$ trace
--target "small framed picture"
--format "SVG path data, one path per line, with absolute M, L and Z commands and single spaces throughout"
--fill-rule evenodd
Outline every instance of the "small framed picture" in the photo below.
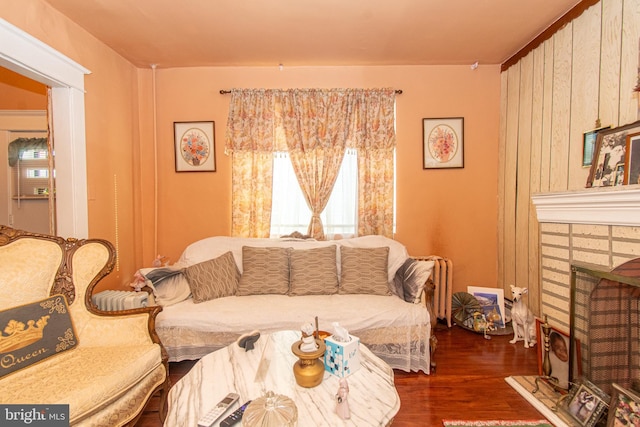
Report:
M 624 178 L 624 184 L 640 184 L 640 133 L 635 133 L 627 136 L 624 171 L 626 171 Z
M 174 122 L 175 164 L 175 168 L 176 172 L 211 172 L 216 170 L 215 153 L 215 134 L 214 129 L 215 123 L 212 121 Z
M 581 368 L 581 358 L 578 350 L 574 358 L 573 368 L 576 375 L 570 375 L 570 363 L 569 363 L 571 351 L 570 338 L 569 334 L 547 324 L 540 318 L 536 318 L 536 322 L 538 362 L 538 367 L 539 375 L 546 376 L 543 368 L 545 359 L 548 355 L 551 372 L 547 375 L 552 378 L 554 385 L 564 390 L 569 390 L 569 386 L 572 378 L 576 378 L 582 375 Z M 545 342 L 545 327 L 548 327 L 548 335 L 549 345 L 547 354 Z M 575 339 L 574 348 L 579 349 L 580 347 L 579 341 Z
M 505 328 L 506 318 L 504 295 L 504 290 L 500 288 L 491 288 L 485 287 L 467 286 L 467 292 L 475 297 L 482 309 L 486 319 L 490 326 L 496 328 Z
M 589 167 L 592 163 L 593 158 L 596 144 L 597 134 L 600 132 L 611 128 L 611 126 L 607 126 L 591 130 L 583 134 L 583 150 L 582 167 Z
M 615 383 L 612 383 L 612 397 L 609 406 L 609 410 L 607 420 L 607 427 L 631 427 L 640 425 L 640 396 L 626 389 Z
M 609 396 L 588 380 L 584 379 L 572 386 L 567 396 L 562 402 L 559 408 L 566 416 L 575 422 L 580 426 L 589 427 L 595 426 L 608 406 Z
M 640 132 L 640 120 L 632 123 L 614 128 L 603 130 L 598 132 L 596 140 L 596 146 L 586 185 L 587 188 L 592 187 L 606 187 L 615 186 L 618 181 L 617 178 L 620 172 L 619 165 L 624 165 L 626 157 L 626 148 L 627 136 Z M 624 167 L 623 176 L 627 175 L 627 171 Z
M 454 117 L 452 118 L 423 118 L 423 169 L 456 168 L 464 168 L 464 118 L 460 117 Z

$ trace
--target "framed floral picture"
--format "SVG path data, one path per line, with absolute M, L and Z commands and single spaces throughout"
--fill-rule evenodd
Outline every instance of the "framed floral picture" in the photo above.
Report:
M 451 118 L 423 118 L 423 169 L 454 168 L 464 168 L 464 117 L 453 117 Z
M 214 126 L 216 124 L 212 121 L 174 122 L 175 164 L 175 168 L 176 172 L 211 172 L 216 170 L 215 155 L 215 141 Z

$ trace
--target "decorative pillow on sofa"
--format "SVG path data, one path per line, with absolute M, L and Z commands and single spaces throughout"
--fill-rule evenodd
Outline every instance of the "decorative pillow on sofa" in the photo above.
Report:
M 395 288 L 393 293 L 408 302 L 415 303 L 421 302 L 419 301 L 425 285 L 431 274 L 435 263 L 434 261 L 419 261 L 409 257 L 402 266 L 398 270 L 394 279 Z
M 338 292 L 338 278 L 336 258 L 336 245 L 310 249 L 291 250 L 290 255 L 290 289 L 289 294 L 293 296 L 300 295 L 330 295 Z
M 235 295 L 237 290 L 240 277 L 240 273 L 235 263 L 233 255 L 231 251 L 229 251 L 219 257 L 190 266 L 184 269 L 184 273 L 192 293 L 194 303 L 199 303 L 217 298 Z
M 241 276 L 237 292 L 237 295 L 241 296 L 261 294 L 281 294 L 286 295 L 289 291 L 289 256 L 290 248 L 272 247 L 257 247 L 243 246 L 242 253 L 243 272 Z
M 46 299 L 6 310 L 0 311 L 0 354 L 2 354 L 2 362 L 0 366 L 0 377 L 24 368 L 67 350 L 74 348 L 78 342 L 73 326 L 66 299 L 62 294 L 56 294 Z
M 191 290 L 182 269 L 166 267 L 160 268 L 149 268 L 138 270 L 144 276 L 146 280 L 145 284 L 153 290 L 155 301 L 158 305 L 165 306 L 169 306 L 185 300 L 191 295 Z
M 341 262 L 341 277 L 339 289 L 339 294 L 356 294 L 391 295 L 387 276 L 389 247 L 371 248 L 356 248 L 341 246 L 340 250 Z

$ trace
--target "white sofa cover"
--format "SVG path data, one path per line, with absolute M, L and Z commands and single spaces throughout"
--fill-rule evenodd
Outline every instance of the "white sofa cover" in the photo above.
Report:
M 319 329 L 331 332 L 335 321 L 346 328 L 393 368 L 408 371 L 430 372 L 431 311 L 427 308 L 425 292 L 420 292 L 421 297 L 409 302 L 397 295 L 340 294 L 322 295 L 232 295 L 197 303 L 189 296 L 187 279 L 178 274 L 167 284 L 146 282 L 153 288 L 158 302 L 165 307 L 156 319 L 156 330 L 172 361 L 196 359 L 232 343 L 242 334 L 255 330 L 270 332 L 288 329 L 298 330 L 303 323 L 312 322 L 318 317 Z M 172 269 L 179 270 L 223 255 L 231 250 L 238 269 L 243 272 L 242 247 L 281 247 L 301 250 L 336 245 L 338 278 L 341 272 L 340 246 L 363 248 L 389 247 L 387 274 L 389 288 L 392 292 L 397 279 L 396 275 L 410 258 L 404 246 L 396 241 L 379 236 L 370 236 L 334 241 L 320 241 L 293 239 L 250 239 L 217 236 L 201 240 L 188 246 Z M 426 261 L 421 266 L 423 286 L 427 282 L 434 262 Z M 155 269 L 144 269 L 140 272 L 148 278 Z M 433 292 L 432 288 L 427 287 L 427 292 Z

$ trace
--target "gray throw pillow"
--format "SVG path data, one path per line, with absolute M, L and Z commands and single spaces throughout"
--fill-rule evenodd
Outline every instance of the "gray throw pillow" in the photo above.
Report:
M 398 270 L 394 278 L 394 286 L 393 293 L 408 302 L 415 303 L 419 302 L 426 283 L 430 276 L 434 265 L 434 261 L 423 260 L 419 261 L 409 257 Z

